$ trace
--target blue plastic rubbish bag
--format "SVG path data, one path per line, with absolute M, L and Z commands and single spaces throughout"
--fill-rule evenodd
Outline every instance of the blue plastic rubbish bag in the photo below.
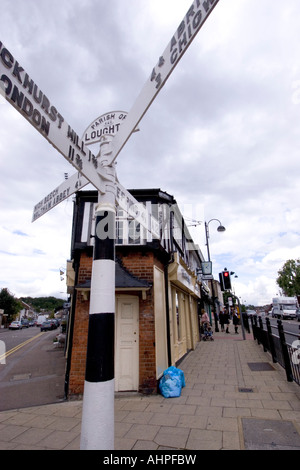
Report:
M 185 380 L 183 371 L 172 366 L 164 371 L 163 376 L 160 380 L 159 385 L 159 389 L 161 393 L 165 398 L 174 397 L 179 397 L 181 394 L 181 390 L 185 385 Z

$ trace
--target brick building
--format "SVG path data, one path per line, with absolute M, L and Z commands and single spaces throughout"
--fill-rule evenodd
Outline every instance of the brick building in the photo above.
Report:
M 194 349 L 199 339 L 199 311 L 209 299 L 209 290 L 206 284 L 200 280 L 199 273 L 203 259 L 202 253 L 194 246 L 182 216 L 173 197 L 157 188 L 149 190 L 131 190 L 130 194 L 147 208 L 151 221 L 159 227 L 159 238 L 154 239 L 151 233 L 134 220 L 130 220 L 122 210 L 117 210 L 116 235 L 115 338 L 115 391 L 139 391 L 143 393 L 156 393 L 158 380 L 168 366 L 177 364 L 190 350 Z M 75 197 L 71 252 L 72 260 L 68 266 L 68 278 L 75 281 L 69 283 L 68 289 L 72 296 L 68 333 L 66 384 L 68 396 L 82 394 L 84 382 L 89 312 L 89 302 L 93 252 L 94 209 L 97 199 L 97 191 L 79 191 Z

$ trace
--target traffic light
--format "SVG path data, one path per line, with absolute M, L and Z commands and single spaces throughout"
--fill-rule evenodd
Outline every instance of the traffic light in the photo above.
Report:
M 219 273 L 220 284 L 221 288 L 222 291 L 231 290 L 231 283 L 230 274 L 228 271 L 224 271 L 221 273 Z
M 223 273 L 219 273 L 219 279 L 221 291 L 222 291 L 226 290 L 224 288 L 223 277 Z
M 227 290 L 231 290 L 231 284 L 230 273 L 227 271 L 223 271 L 223 281 L 224 289 Z

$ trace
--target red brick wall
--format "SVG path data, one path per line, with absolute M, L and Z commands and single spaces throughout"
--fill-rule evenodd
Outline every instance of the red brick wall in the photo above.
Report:
M 87 343 L 89 312 L 89 301 L 84 301 L 79 293 L 77 297 L 73 338 L 73 343 L 69 384 L 69 395 L 79 395 L 83 394 L 85 375 L 87 345 Z
M 89 301 L 84 299 L 81 293 L 77 291 L 77 296 L 74 327 L 73 338 L 73 342 L 71 363 L 69 383 L 69 395 L 79 395 L 83 393 L 85 374 L 88 330 L 89 312 Z M 81 256 L 78 277 L 78 284 L 82 284 L 86 281 L 91 279 L 92 263 L 92 258 L 85 253 L 82 253 Z
M 83 252 L 81 255 L 80 262 L 79 274 L 78 279 L 78 284 L 82 284 L 86 281 L 91 279 L 92 269 L 92 257 Z

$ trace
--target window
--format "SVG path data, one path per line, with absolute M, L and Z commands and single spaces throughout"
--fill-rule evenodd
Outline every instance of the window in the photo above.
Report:
M 130 220 L 129 223 L 128 244 L 141 244 L 141 227 L 139 223 L 138 223 L 134 220 Z
M 176 291 L 175 297 L 176 313 L 177 334 L 177 336 L 178 341 L 181 341 L 182 337 L 181 326 L 181 315 L 179 297 L 179 293 Z
M 116 243 L 119 244 L 123 244 L 124 242 L 124 212 L 121 210 L 119 210 L 117 215 L 116 226 Z

